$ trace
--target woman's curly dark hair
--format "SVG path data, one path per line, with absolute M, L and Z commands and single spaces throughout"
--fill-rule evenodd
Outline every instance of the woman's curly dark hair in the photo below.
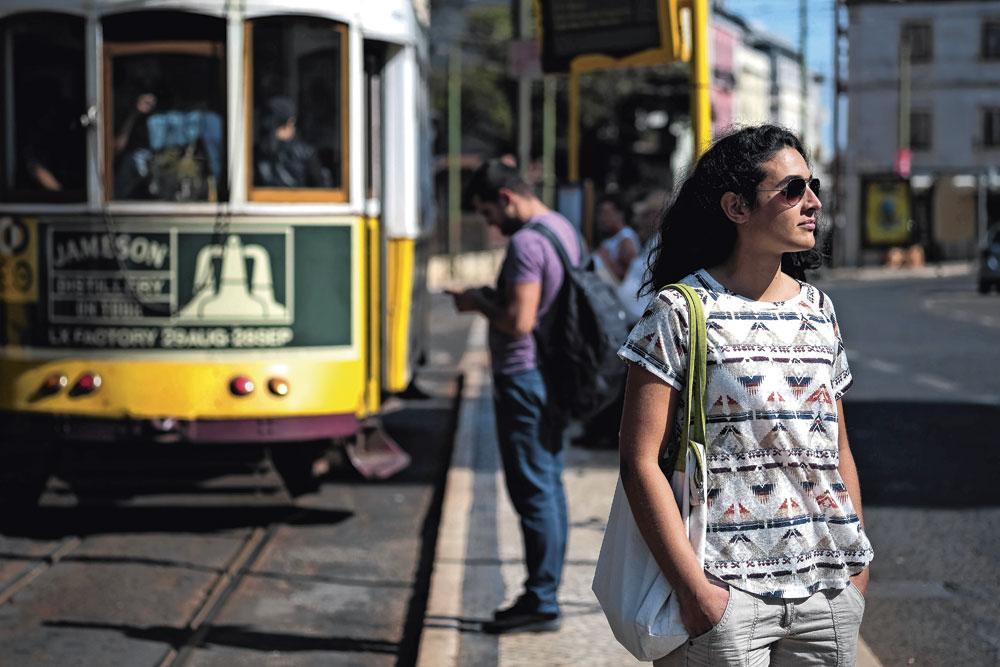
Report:
M 713 267 L 723 263 L 734 250 L 737 237 L 736 225 L 726 216 L 721 206 L 721 198 L 727 191 L 737 194 L 752 208 L 756 208 L 756 189 L 766 176 L 762 165 L 784 148 L 794 148 L 809 163 L 808 155 L 799 138 L 787 129 L 771 124 L 735 128 L 714 141 L 712 145 L 696 162 L 690 174 L 683 182 L 662 215 L 657 248 L 649 257 L 649 278 L 640 290 L 639 295 L 653 293 L 701 268 Z M 785 254 L 782 259 L 782 269 L 796 279 L 805 280 L 805 270 L 818 268 L 822 263 L 822 241 L 817 233 L 817 243 L 812 250 Z

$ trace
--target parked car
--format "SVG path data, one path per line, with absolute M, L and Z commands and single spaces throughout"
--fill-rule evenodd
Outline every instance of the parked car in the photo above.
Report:
M 980 256 L 978 276 L 978 286 L 979 292 L 985 294 L 989 292 L 991 287 L 995 287 L 1000 291 L 1000 223 L 991 227 L 987 233 L 987 243 Z

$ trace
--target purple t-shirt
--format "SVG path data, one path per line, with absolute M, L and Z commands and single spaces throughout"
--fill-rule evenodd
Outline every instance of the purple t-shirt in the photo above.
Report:
M 498 293 L 503 300 L 515 284 L 523 283 L 541 283 L 541 295 L 536 322 L 540 320 L 552 305 L 562 285 L 564 272 L 558 253 L 548 238 L 534 230 L 523 228 L 511 235 L 506 255 L 498 279 Z M 520 337 L 511 337 L 491 327 L 489 342 L 494 373 L 510 374 L 535 368 L 537 364 L 535 340 L 532 334 Z M 574 266 L 580 260 L 580 248 L 577 232 L 565 217 L 554 211 L 532 218 L 529 223 L 541 223 L 553 231 L 562 244 Z

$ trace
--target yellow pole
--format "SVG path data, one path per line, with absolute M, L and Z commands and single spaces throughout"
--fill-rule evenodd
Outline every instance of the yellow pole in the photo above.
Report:
M 691 113 L 696 156 L 700 156 L 707 148 L 711 141 L 711 121 L 709 87 L 708 40 L 708 0 L 691 0 L 692 12 L 692 34 L 693 50 L 691 62 Z
M 580 179 L 579 161 L 580 141 L 580 75 L 571 65 L 569 76 L 568 104 L 569 108 L 568 147 L 568 175 L 570 183 L 577 183 Z

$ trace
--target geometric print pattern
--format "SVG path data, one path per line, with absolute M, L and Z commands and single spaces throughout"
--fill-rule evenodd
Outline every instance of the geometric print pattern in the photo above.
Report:
M 860 524 L 838 469 L 838 401 L 853 381 L 834 309 L 829 297 L 813 286 L 802 282 L 798 297 L 781 302 L 759 302 L 731 293 L 703 269 L 680 281 L 695 288 L 705 307 L 707 333 L 706 440 L 708 532 L 705 553 L 705 569 L 733 586 L 756 594 L 785 598 L 807 597 L 821 588 L 846 588 L 849 576 L 860 572 L 873 558 L 873 549 Z M 683 396 L 688 360 L 688 309 L 683 297 L 674 290 L 664 290 L 654 298 L 619 352 L 620 357 L 647 370 L 680 392 L 679 412 L 663 455 L 664 469 L 672 469 L 686 409 Z

